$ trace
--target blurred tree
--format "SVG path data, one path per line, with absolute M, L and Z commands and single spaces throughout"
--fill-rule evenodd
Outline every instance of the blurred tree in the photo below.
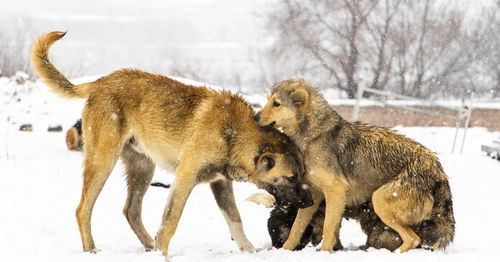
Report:
M 497 0 L 495 8 L 486 12 L 486 14 L 489 18 L 484 35 L 484 40 L 483 45 L 486 54 L 483 61 L 489 75 L 492 81 L 491 86 L 487 85 L 486 90 L 489 86 L 489 91 L 492 95 L 494 99 L 500 97 L 500 17 L 499 13 L 500 9 L 500 0 Z
M 306 75 L 314 71 L 321 76 L 322 87 L 334 85 L 347 93 L 350 98 L 355 96 L 359 82 L 359 72 L 360 60 L 359 46 L 363 42 L 361 31 L 368 17 L 380 1 L 373 0 L 312 1 L 286 0 L 281 2 L 271 17 L 269 25 L 276 37 L 272 52 L 274 57 L 289 57 L 293 59 L 292 65 L 296 65 L 299 72 Z
M 0 76 L 13 76 L 17 71 L 27 73 L 31 78 L 34 75 L 29 61 L 29 48 L 32 38 L 32 32 L 22 18 L 13 19 L 9 16 L 0 18 Z
M 488 38 L 494 27 L 484 19 L 470 19 L 465 23 L 467 8 L 461 8 L 449 1 L 426 0 L 422 1 L 404 0 L 337 0 L 333 1 L 301 0 L 285 0 L 279 2 L 269 15 L 268 27 L 274 39 L 270 53 L 274 63 L 274 76 L 277 80 L 284 77 L 303 77 L 320 88 L 334 87 L 344 91 L 350 99 L 354 97 L 359 85 L 381 90 L 389 90 L 406 95 L 423 98 L 452 95 L 460 96 L 465 91 L 485 89 L 476 86 L 477 71 L 484 75 L 484 65 L 480 66 L 484 57 L 488 57 L 496 48 L 485 48 L 485 41 L 494 46 L 499 41 Z M 487 63 L 498 67 L 498 63 Z

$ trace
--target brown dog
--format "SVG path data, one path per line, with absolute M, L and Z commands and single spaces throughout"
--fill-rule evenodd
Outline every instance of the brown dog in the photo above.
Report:
M 437 157 L 429 150 L 413 140 L 388 129 L 349 122 L 341 118 L 326 101 L 319 91 L 302 80 L 287 80 L 279 83 L 272 88 L 267 104 L 254 118 L 261 126 L 280 126 L 302 151 L 307 168 L 306 180 L 313 185 L 311 191 L 315 203 L 312 207 L 299 210 L 288 239 L 283 247 L 290 250 L 294 249 L 322 199 L 326 199 L 326 207 L 323 233 L 324 237 L 321 251 L 331 251 L 338 238 L 338 231 L 345 206 L 355 207 L 371 199 L 374 211 L 385 224 L 397 232 L 402 240 L 402 244 L 395 251 L 404 252 L 416 247 L 422 243 L 433 248 L 443 248 L 453 240 L 455 223 L 453 214 L 451 194 L 447 178 Z M 431 225 L 432 230 L 425 230 L 419 237 L 412 228 L 424 225 Z
M 305 171 L 300 153 L 287 137 L 276 130 L 265 131 L 253 121 L 254 111 L 241 97 L 226 91 L 216 91 L 201 87 L 188 86 L 166 77 L 129 69 L 121 70 L 89 83 L 74 85 L 63 76 L 48 60 L 48 48 L 65 35 L 61 32 L 53 32 L 40 37 L 34 45 L 31 56 L 35 71 L 53 91 L 66 98 L 86 98 L 82 121 L 84 156 L 83 186 L 81 199 L 76 214 L 84 251 L 97 252 L 91 233 L 91 213 L 96 200 L 118 158 L 125 163 L 128 186 L 127 200 L 123 211 L 132 229 L 146 249 L 156 249 L 167 255 L 169 243 L 175 231 L 188 196 L 195 185 L 209 182 L 215 198 L 228 225 L 232 237 L 242 251 L 254 251 L 253 247 L 244 234 L 239 213 L 236 207 L 231 180 L 246 181 L 254 183 L 282 200 L 281 204 L 285 206 L 293 204 L 305 207 L 312 205 L 310 193 L 300 186 Z M 143 197 L 151 181 L 156 163 L 167 169 L 175 169 L 176 178 L 170 191 L 161 226 L 154 241 L 146 231 L 141 220 L 141 209 Z

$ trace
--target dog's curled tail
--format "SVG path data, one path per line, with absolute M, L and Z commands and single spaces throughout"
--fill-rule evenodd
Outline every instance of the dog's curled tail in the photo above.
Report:
M 422 234 L 421 234 L 423 246 L 431 247 L 433 249 L 439 248 L 440 249 L 444 248 L 454 240 L 455 222 L 453 211 L 453 206 L 451 193 L 448 181 L 446 180 L 442 180 L 437 182 L 434 193 L 434 199 L 435 201 L 433 206 L 430 220 L 424 222 Z
M 40 36 L 33 46 L 31 54 L 31 59 L 34 70 L 55 93 L 67 98 L 84 98 L 88 97 L 87 86 L 86 84 L 78 85 L 73 85 L 62 73 L 61 74 L 49 60 L 48 55 L 48 51 L 52 44 L 63 37 L 67 33 L 56 31 Z

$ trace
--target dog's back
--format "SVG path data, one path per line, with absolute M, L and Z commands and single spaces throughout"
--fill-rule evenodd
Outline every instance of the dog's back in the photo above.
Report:
M 370 126 L 359 122 L 353 123 L 340 119 L 333 128 L 328 131 L 324 139 L 328 142 L 326 147 L 330 152 L 329 157 L 338 162 L 344 176 L 351 186 L 349 205 L 358 205 L 367 201 L 375 189 L 392 180 L 399 178 L 410 183 L 418 189 L 426 192 L 432 191 L 435 181 L 446 180 L 441 164 L 435 155 L 429 150 L 417 142 L 386 128 Z

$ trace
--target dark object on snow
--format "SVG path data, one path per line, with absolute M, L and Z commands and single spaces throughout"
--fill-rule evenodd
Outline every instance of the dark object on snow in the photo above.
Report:
M 78 151 L 82 151 L 83 142 L 82 141 L 82 123 L 80 118 L 73 126 L 73 127 L 68 130 L 66 136 L 66 144 L 69 150 Z
M 500 138 L 496 139 L 498 140 L 494 140 L 492 144 L 488 145 L 481 145 L 481 151 L 486 152 L 487 155 L 492 158 L 500 161 Z
M 58 126 L 53 126 L 48 128 L 48 132 L 61 132 L 62 130 L 62 126 L 60 125 L 56 125 Z
M 33 131 L 33 128 L 31 124 L 24 124 L 22 125 L 21 125 L 19 130 L 22 131 L 26 131 L 30 132 Z
M 169 188 L 171 187 L 170 184 L 166 184 L 159 182 L 154 182 L 149 185 L 156 187 Z

